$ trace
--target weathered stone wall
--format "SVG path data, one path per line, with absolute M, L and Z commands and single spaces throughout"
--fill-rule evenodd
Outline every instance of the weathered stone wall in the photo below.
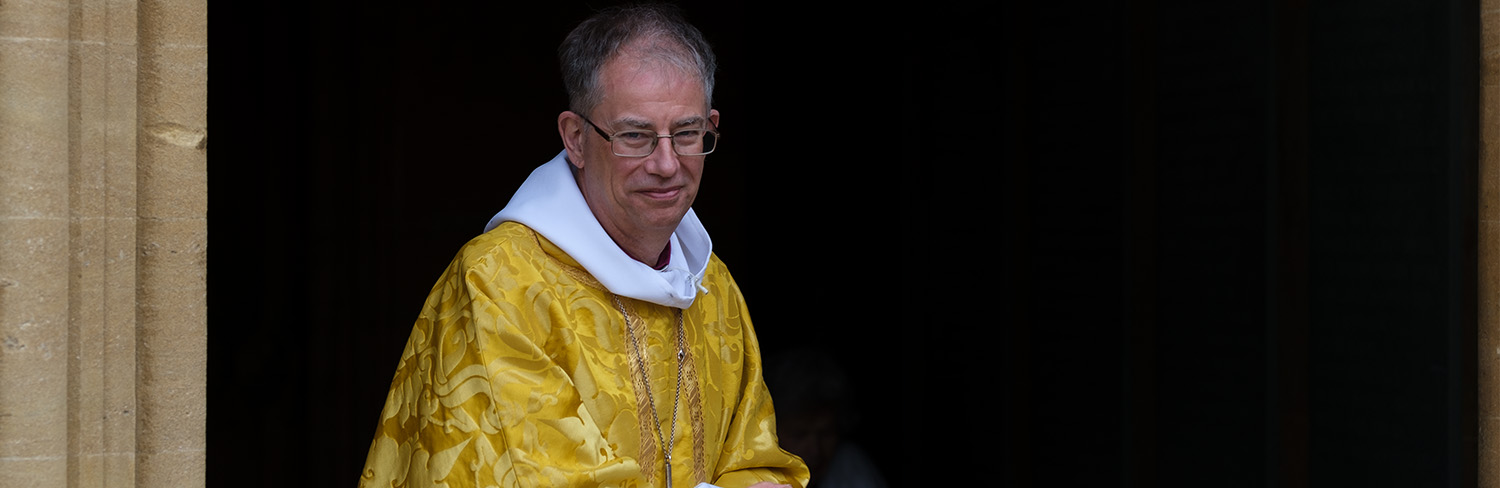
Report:
M 207 197 L 207 5 L 202 1 L 0 0 L 0 486 L 203 486 L 205 452 Z

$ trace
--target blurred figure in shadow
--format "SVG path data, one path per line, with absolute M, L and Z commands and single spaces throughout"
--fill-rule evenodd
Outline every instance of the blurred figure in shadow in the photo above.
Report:
M 788 451 L 801 457 L 811 472 L 809 488 L 885 488 L 887 484 L 874 463 L 849 435 L 859 420 L 858 409 L 851 385 L 839 363 L 825 351 L 813 348 L 799 348 L 772 355 L 767 361 L 765 381 L 773 399 L 780 445 Z

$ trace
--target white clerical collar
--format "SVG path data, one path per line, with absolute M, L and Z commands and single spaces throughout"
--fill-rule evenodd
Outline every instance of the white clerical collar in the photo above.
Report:
M 535 169 L 510 200 L 485 226 L 486 233 L 506 221 L 515 221 L 535 230 L 574 259 L 612 293 L 671 307 L 686 308 L 692 304 L 699 290 L 712 248 L 711 240 L 693 211 L 689 209 L 670 239 L 670 261 L 664 269 L 657 270 L 630 257 L 610 238 L 589 209 L 576 183 L 564 151 L 550 161 Z

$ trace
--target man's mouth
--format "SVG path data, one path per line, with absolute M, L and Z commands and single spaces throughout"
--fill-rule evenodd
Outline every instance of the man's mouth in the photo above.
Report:
M 681 187 L 671 187 L 667 188 L 652 188 L 640 190 L 640 193 L 650 198 L 658 200 L 668 200 L 676 197 L 681 191 Z

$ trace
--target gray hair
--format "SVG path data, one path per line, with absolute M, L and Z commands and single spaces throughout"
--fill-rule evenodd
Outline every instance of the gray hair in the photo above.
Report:
M 647 58 L 666 62 L 700 78 L 705 94 L 705 103 L 711 104 L 717 66 L 714 54 L 700 31 L 685 20 L 678 8 L 668 5 L 648 4 L 614 7 L 600 11 L 574 28 L 560 46 L 558 52 L 562 78 L 569 98 L 569 110 L 587 116 L 602 100 L 603 94 L 599 86 L 599 74 L 604 64 L 619 54 L 620 49 L 632 45 L 641 49 Z

